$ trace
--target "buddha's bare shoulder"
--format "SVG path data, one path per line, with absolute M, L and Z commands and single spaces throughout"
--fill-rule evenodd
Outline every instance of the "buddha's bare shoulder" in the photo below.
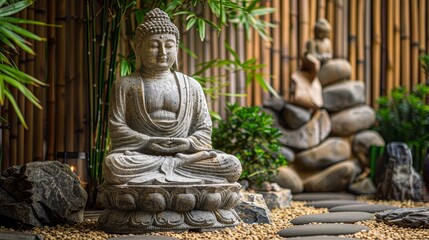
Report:
M 126 76 L 121 77 L 116 80 L 116 84 L 118 87 L 122 87 L 131 86 L 134 84 L 138 84 L 141 82 L 141 78 L 138 72 L 134 72 Z

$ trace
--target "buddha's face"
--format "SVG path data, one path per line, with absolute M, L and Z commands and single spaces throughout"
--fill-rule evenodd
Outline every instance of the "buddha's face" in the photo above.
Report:
M 142 45 L 141 54 L 141 59 L 143 67 L 148 69 L 157 70 L 166 70 L 170 69 L 175 62 L 177 57 L 178 45 L 174 34 L 153 34 L 146 37 Z

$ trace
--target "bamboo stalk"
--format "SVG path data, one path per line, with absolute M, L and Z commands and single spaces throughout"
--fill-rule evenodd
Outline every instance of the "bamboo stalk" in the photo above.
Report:
M 415 87 L 418 84 L 419 80 L 419 75 L 420 63 L 418 57 L 419 59 L 419 31 L 418 33 L 419 27 L 419 19 L 418 2 L 416 1 L 410 1 L 411 3 L 411 60 L 411 84 L 412 84 L 410 89 Z
M 236 101 L 236 97 L 233 95 L 237 93 L 236 89 L 237 80 L 236 82 L 238 76 L 237 75 L 234 71 L 230 70 L 228 70 L 227 78 L 226 82 L 229 83 L 228 90 L 230 94 L 228 97 L 227 101 L 231 103 L 235 103 Z M 227 34 L 227 40 L 232 49 L 237 49 L 236 42 L 237 33 L 236 29 L 232 26 L 231 26 L 227 28 L 228 33 Z M 231 54 L 227 53 L 227 58 L 233 61 L 233 58 Z
M 356 58 L 357 46 L 357 28 L 357 0 L 350 0 L 349 11 L 349 19 L 350 17 L 349 26 L 349 37 L 348 42 L 349 40 L 348 58 L 352 68 L 352 70 L 350 78 L 354 80 L 355 78 L 356 80 L 356 72 L 357 66 L 356 62 L 357 56 Z
M 85 92 L 84 81 L 84 65 L 83 63 L 85 58 L 84 51 L 84 30 L 85 25 L 83 21 L 84 17 L 84 7 L 83 2 L 76 1 L 75 5 L 78 20 L 77 23 L 77 27 L 75 35 L 76 41 L 76 57 L 74 63 L 76 67 L 75 71 L 76 77 L 76 85 L 77 93 L 79 93 L 79 96 L 76 100 L 75 108 L 76 116 L 74 120 L 75 122 L 75 142 L 77 150 L 87 152 L 88 150 L 84 148 L 87 144 L 84 132 L 85 128 L 84 120 L 85 116 L 84 90 Z
M 205 62 L 212 60 L 210 55 L 211 51 L 210 50 L 212 46 L 212 42 L 213 42 L 211 31 L 213 31 L 214 30 L 206 29 L 206 39 L 203 43 L 203 56 L 202 61 Z M 213 101 L 211 95 L 208 93 L 206 93 L 206 98 L 208 102 L 208 106 L 209 106 L 211 111 L 212 101 Z M 210 17 L 210 12 L 208 8 L 204 8 L 204 17 L 207 19 L 211 18 Z M 204 77 L 210 77 L 211 70 L 210 70 L 203 72 Z M 207 82 L 205 86 L 209 90 L 211 86 L 211 82 Z
M 344 58 L 344 41 L 342 40 L 344 35 L 343 22 L 343 1 L 341 0 L 337 0 L 335 6 L 335 24 L 330 24 L 335 27 L 334 28 L 335 41 L 334 42 L 334 56 L 340 58 Z
M 219 97 L 219 112 L 221 116 L 226 116 L 225 108 L 226 104 L 226 89 L 227 89 L 225 85 L 227 84 L 225 76 L 226 76 L 226 73 L 225 68 L 221 68 L 219 72 L 220 76 L 221 76 L 220 80 L 220 84 L 221 90 L 220 88 L 221 93 Z M 223 28 L 220 34 L 219 40 L 219 44 L 218 55 L 220 59 L 225 59 L 226 57 L 226 49 L 225 45 L 226 37 L 226 28 Z
M 401 84 L 401 53 L 401 29 L 400 4 L 400 0 L 393 0 L 394 8 L 394 17 L 395 15 L 394 22 L 394 57 L 393 55 L 395 69 L 394 67 L 394 88 L 399 87 Z
M 356 78 L 359 80 L 365 80 L 365 63 L 365 40 L 364 35 L 365 37 L 365 32 L 364 28 L 365 22 L 364 14 L 360 14 L 365 11 L 365 0 L 358 0 L 357 5 L 357 25 L 358 23 L 357 30 L 357 49 Z
M 275 27 L 272 31 L 273 35 L 272 50 L 271 52 L 272 56 L 272 66 L 273 84 L 273 88 L 274 88 L 276 92 L 281 93 L 281 78 L 280 74 L 281 54 L 281 32 L 280 25 L 281 21 L 280 16 L 281 3 L 280 0 L 274 0 L 273 3 L 273 7 L 275 11 L 272 17 L 272 21 L 275 25 Z
M 19 122 L 18 129 L 18 134 L 17 155 L 17 164 L 22 166 L 25 162 L 25 130 L 22 124 L 20 123 Z M 20 50 L 18 66 L 21 71 L 26 72 L 26 58 L 27 54 L 24 50 Z M 24 116 L 26 116 L 26 111 L 25 106 L 26 100 L 23 94 L 19 92 L 18 93 L 18 104 L 19 108 Z M 19 17 L 25 19 L 27 18 L 27 8 L 19 13 Z M 29 120 L 30 119 L 25 119 L 28 125 Z M 20 25 L 24 28 L 26 28 L 26 25 Z
M 298 52 L 298 5 L 297 0 L 291 0 L 290 14 L 291 18 L 290 23 L 290 33 L 291 31 L 290 40 L 290 73 L 291 73 L 295 72 L 298 68 L 299 53 Z
M 367 103 L 375 107 L 376 105 L 374 101 L 372 101 L 372 82 L 371 75 L 373 70 L 372 69 L 372 48 L 371 50 L 372 37 L 371 39 L 372 25 L 371 14 L 366 14 L 365 17 L 365 28 L 364 26 L 365 32 L 364 34 L 365 38 L 364 48 L 365 50 L 365 63 L 364 61 L 365 67 L 365 74 L 364 78 L 366 89 L 366 93 Z M 370 0 L 365 0 L 365 12 L 371 13 L 372 11 L 372 1 Z
M 310 0 L 309 5 L 309 39 L 315 38 L 314 37 L 314 32 L 313 30 L 316 22 L 318 18 L 317 17 L 317 0 Z M 305 49 L 305 44 L 304 47 Z
M 387 3 L 388 10 L 387 13 L 387 42 L 388 40 L 387 46 L 388 50 L 387 55 L 387 59 L 386 80 L 386 92 L 387 96 L 390 96 L 390 93 L 394 86 L 394 68 L 399 67 L 394 65 L 394 17 L 395 19 L 394 12 L 394 5 L 393 1 L 391 1 Z
M 290 51 L 289 47 L 290 39 L 290 2 L 291 1 L 287 0 L 282 2 L 281 7 L 281 70 L 282 92 L 283 97 L 286 101 L 289 97 L 290 72 L 290 65 L 289 67 L 290 62 L 289 55 Z
M 261 105 L 262 101 L 262 91 L 261 87 L 257 84 L 255 84 L 255 80 L 254 78 L 253 89 L 253 100 L 252 104 L 253 106 L 257 106 Z M 253 36 L 255 40 L 255 55 L 256 61 L 262 63 L 261 50 L 261 38 L 257 32 L 258 31 L 253 31 Z
M 66 106 L 65 102 L 66 92 L 66 67 L 65 69 L 66 62 L 66 58 L 64 57 L 66 53 L 66 29 L 57 29 L 55 36 L 57 43 L 57 47 L 55 53 L 56 58 L 55 61 L 55 68 L 57 72 L 56 76 L 57 80 L 55 85 L 51 85 L 55 88 L 55 98 L 56 102 L 55 117 L 56 122 L 55 127 L 56 140 L 55 143 L 55 151 L 58 152 L 65 151 L 65 119 L 65 110 Z M 64 28 L 68 26 L 65 21 L 66 15 L 66 1 L 58 1 L 56 7 L 56 23 L 64 26 Z
M 309 38 L 309 34 L 310 30 L 309 25 L 309 13 L 308 15 L 309 5 L 308 0 L 301 0 L 300 2 L 299 0 L 299 5 L 298 10 L 299 8 L 299 13 L 298 18 L 299 16 L 299 22 L 298 26 L 299 30 L 298 55 L 300 56 L 304 53 L 305 45 Z
M 382 7 L 384 8 L 381 8 L 381 56 L 380 77 L 380 90 L 379 94 L 384 95 L 385 95 L 386 78 L 387 66 L 387 40 L 386 42 L 387 36 L 387 22 L 386 24 L 387 18 L 387 12 L 386 7 Z M 382 6 L 386 6 L 386 0 L 382 0 L 382 3 L 381 1 Z M 378 99 L 373 99 L 374 102 Z
M 424 53 L 429 50 L 426 47 L 426 43 L 425 38 L 427 30 L 428 32 L 427 28 L 429 28 L 429 26 L 426 21 L 428 17 L 427 14 L 429 11 L 427 13 L 426 10 L 427 0 L 420 0 L 419 3 L 419 19 L 422 19 L 419 23 L 419 45 L 420 43 L 419 49 L 419 53 L 420 55 Z M 419 77 L 419 82 L 423 84 L 426 80 L 426 77 L 424 71 L 422 67 L 419 68 L 419 73 L 420 79 Z
M 35 108 L 34 115 L 34 152 L 33 161 L 41 161 L 45 160 L 44 155 L 44 148 L 43 144 L 45 139 L 44 132 L 44 112 L 46 104 L 44 101 L 45 92 L 45 88 L 35 88 L 34 91 L 36 97 L 41 100 L 44 110 L 42 110 Z M 35 78 L 45 82 L 46 78 L 47 65 L 46 64 L 46 42 L 35 42 L 35 48 L 37 51 L 35 58 Z M 47 22 L 47 11 L 46 0 L 40 0 L 35 2 L 36 9 L 35 16 L 35 21 Z M 47 38 L 47 31 L 46 27 L 40 26 L 36 26 L 35 30 L 39 36 Z
M 317 8 L 317 17 L 316 19 L 326 18 L 326 1 L 324 0 L 318 0 L 317 3 L 318 1 Z
M 55 28 L 48 28 L 48 66 L 50 66 L 48 74 L 48 85 L 49 83 L 48 92 L 48 106 L 47 110 L 48 116 L 48 126 L 47 130 L 48 134 L 47 143 L 47 160 L 54 160 L 55 150 L 55 144 L 56 138 L 55 131 L 57 123 L 55 119 L 56 113 L 55 89 L 56 79 L 55 73 L 56 63 L 56 48 L 55 31 L 62 31 Z M 50 4 L 48 4 L 48 22 L 51 24 L 55 24 L 56 1 L 54 1 Z
M 24 145 L 25 149 L 24 154 L 24 163 L 28 163 L 33 161 L 34 138 L 34 123 L 33 119 L 34 115 L 34 106 L 29 100 L 25 100 L 25 119 L 27 119 L 27 124 L 28 128 L 24 135 Z M 25 59 L 26 65 L 26 73 L 32 76 L 34 76 L 35 63 L 34 62 L 36 57 L 30 54 L 27 54 Z M 26 19 L 35 19 L 34 7 L 29 7 L 26 12 L 27 12 Z M 34 32 L 35 29 L 34 25 L 30 24 L 25 28 L 31 32 Z M 34 86 L 28 86 L 28 89 L 32 92 L 34 92 Z M 34 47 L 34 40 L 28 39 L 29 43 Z
M 65 150 L 70 152 L 75 150 L 74 142 L 75 136 L 75 123 L 74 119 L 76 116 L 76 101 L 75 93 L 77 93 L 75 90 L 77 81 L 75 60 L 76 58 L 76 43 L 81 39 L 74 39 L 75 35 L 77 31 L 76 24 L 76 18 L 72 18 L 69 16 L 76 16 L 76 11 L 74 2 L 67 1 L 66 16 L 67 16 L 66 25 L 67 28 L 65 32 L 66 37 L 65 42 L 66 46 L 65 51 L 66 56 L 69 56 L 65 60 L 66 65 L 65 72 L 66 87 L 67 91 L 65 93 L 65 105 L 67 110 L 67 114 L 65 114 L 65 137 Z
M 266 66 L 262 69 L 262 73 L 264 78 L 270 85 L 274 85 L 273 84 L 274 79 L 272 79 L 272 64 L 271 57 L 272 45 L 271 41 L 260 38 L 262 50 L 261 48 L 262 59 L 262 63 Z M 267 91 L 262 91 L 261 94 L 261 102 L 257 105 L 262 105 L 263 101 L 270 98 L 270 93 Z M 272 14 L 270 14 L 262 16 L 263 19 L 268 22 L 272 22 Z M 265 1 L 264 3 L 264 7 L 269 8 L 273 7 L 272 6 L 272 2 L 270 1 Z M 267 35 L 271 35 L 271 30 L 269 27 L 265 27 L 265 31 Z
M 8 168 L 10 164 L 11 160 L 10 155 L 10 126 L 8 122 L 9 120 L 9 112 L 10 110 L 9 105 L 10 104 L 5 101 L 4 105 L 1 108 L 1 116 L 2 116 L 7 120 L 2 122 L 1 121 L 2 147 L 3 151 L 2 152 L 2 159 L 0 167 L 0 171 L 2 172 Z
M 239 25 L 237 29 L 236 47 L 238 55 L 242 61 L 246 59 L 246 48 L 245 46 L 249 45 L 249 44 L 246 40 L 244 29 L 242 25 Z M 244 72 L 240 71 L 237 75 L 237 84 L 236 88 L 238 94 L 246 94 L 246 77 Z M 238 104 L 241 106 L 245 106 L 247 97 L 240 97 L 236 100 L 238 100 Z M 247 44 L 242 44 L 245 43 Z
M 212 41 L 213 39 L 210 55 L 211 53 L 211 59 L 218 59 L 219 57 L 218 52 L 219 54 L 219 39 L 218 32 L 214 29 L 211 30 L 211 35 Z M 212 102 L 213 105 L 212 106 L 213 111 L 219 112 L 219 103 L 217 100 L 219 96 L 217 95 L 219 94 L 214 94 L 214 98 L 217 99 Z M 211 76 L 215 76 L 215 77 L 219 76 L 219 68 L 212 68 L 211 71 Z M 216 17 L 212 14 L 211 15 L 211 19 L 214 23 L 216 21 Z M 211 86 L 217 88 L 219 88 L 220 87 L 218 83 L 215 83 Z
M 405 86 L 407 89 L 411 89 L 411 81 L 409 81 L 410 76 L 410 27 L 409 20 L 410 22 L 409 7 L 409 1 L 403 0 L 401 2 L 401 59 L 401 85 Z
M 372 24 L 373 28 L 372 35 L 372 61 L 373 59 L 372 66 L 372 99 L 373 101 L 379 98 L 380 94 L 380 81 L 381 81 L 380 77 L 381 73 L 380 74 L 381 52 L 381 15 L 380 17 L 381 9 L 381 0 L 373 0 L 372 5 L 373 9 L 372 10 L 373 19 Z M 377 107 L 374 103 L 375 107 Z
M 249 59 L 256 58 L 255 53 L 256 46 L 254 36 L 253 34 L 250 34 L 250 37 L 248 38 L 248 42 L 246 45 L 246 50 L 245 55 L 246 53 L 246 59 Z M 251 81 L 247 81 L 246 79 L 246 106 L 251 106 L 253 102 L 253 89 L 254 83 L 253 78 Z M 249 34 L 247 31 L 245 34 Z M 245 77 L 248 78 L 248 76 Z M 246 38 L 248 37 L 247 35 Z
M 338 40 L 334 38 L 334 35 L 336 31 L 335 12 L 335 0 L 327 0 L 326 7 L 327 8 L 326 13 L 326 18 L 331 25 L 332 26 L 332 30 L 330 33 L 329 39 L 332 41 L 332 46 L 336 46 L 336 41 Z M 334 50 L 334 56 L 336 54 Z M 332 49 L 335 50 L 335 49 L 336 48 Z

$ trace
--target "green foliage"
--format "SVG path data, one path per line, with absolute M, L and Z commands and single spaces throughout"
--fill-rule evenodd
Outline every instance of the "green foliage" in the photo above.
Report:
M 420 55 L 419 59 L 423 69 L 424 69 L 424 71 L 426 78 L 426 85 L 429 85 L 429 54 L 425 53 L 425 54 Z
M 14 88 L 18 89 L 27 99 L 37 107 L 41 109 L 43 107 L 39 104 L 39 100 L 34 95 L 26 86 L 27 84 L 35 86 L 46 86 L 46 84 L 19 70 L 12 59 L 13 54 L 17 54 L 20 48 L 21 49 L 30 54 L 34 55 L 34 52 L 26 38 L 38 41 L 46 41 L 43 38 L 18 26 L 18 24 L 30 24 L 47 26 L 47 24 L 40 22 L 12 17 L 11 16 L 23 10 L 35 2 L 32 0 L 13 1 L 9 2 L 5 0 L 0 0 L 0 105 L 4 105 L 6 99 L 8 99 L 23 126 L 27 128 L 26 122 L 18 105 L 11 91 Z
M 413 149 L 414 162 L 417 170 L 421 169 L 421 159 L 418 158 L 426 148 L 429 138 L 429 106 L 426 101 L 429 97 L 429 86 L 420 84 L 412 91 L 407 93 L 407 89 L 403 87 L 396 88 L 391 91 L 391 98 L 384 96 L 379 98 L 378 101 L 379 108 L 376 113 L 376 118 L 377 122 L 374 129 L 383 137 L 386 143 L 397 141 L 404 142 Z
M 241 161 L 243 171 L 240 179 L 246 179 L 253 183 L 260 184 L 265 181 L 272 181 L 276 175 L 278 167 L 286 165 L 287 161 L 283 155 L 278 154 L 281 146 L 278 140 L 281 136 L 280 132 L 277 128 L 273 127 L 273 118 L 257 107 L 241 107 L 236 104 L 228 104 L 227 109 L 230 116 L 224 120 L 213 119 L 216 126 L 213 130 L 212 139 L 214 148 L 236 156 Z

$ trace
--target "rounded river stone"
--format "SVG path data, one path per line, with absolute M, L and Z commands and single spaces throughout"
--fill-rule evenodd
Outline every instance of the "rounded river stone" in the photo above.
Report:
M 362 225 L 352 224 L 310 224 L 312 225 L 307 225 L 293 226 L 289 228 L 283 229 L 277 233 L 282 237 L 291 237 L 308 236 L 331 235 L 336 235 L 353 234 L 362 231 L 368 230 L 370 229 Z
M 339 206 L 350 205 L 362 205 L 367 203 L 359 201 L 353 200 L 325 200 L 323 201 L 316 201 L 304 204 L 306 205 L 304 206 L 312 206 L 318 208 L 331 208 Z
M 328 213 L 316 214 L 304 215 L 291 220 L 290 222 L 295 225 L 301 225 L 310 223 L 314 222 L 321 223 L 354 223 L 360 221 L 368 220 L 374 218 L 374 215 L 369 213 L 363 212 L 338 212 L 334 213 Z
M 322 235 L 324 236 L 318 235 L 316 236 L 298 237 L 294 238 L 296 237 L 291 238 L 287 238 L 287 240 L 357 240 L 359 239 L 353 238 L 346 238 L 334 236 L 328 236 Z
M 135 235 L 131 236 L 124 236 L 118 237 L 108 238 L 108 240 L 177 240 L 177 238 L 165 236 L 161 236 L 143 235 Z
M 355 200 L 356 196 L 352 194 L 346 193 L 325 192 L 319 192 L 321 193 L 314 192 L 312 193 L 306 193 L 296 194 L 293 196 L 293 200 L 298 201 L 313 201 L 332 200 Z
M 362 212 L 373 213 L 380 212 L 388 210 L 398 209 L 400 207 L 396 207 L 391 205 L 375 204 L 371 205 L 366 204 L 363 204 L 359 205 L 346 205 L 333 207 L 329 209 L 329 212 Z

